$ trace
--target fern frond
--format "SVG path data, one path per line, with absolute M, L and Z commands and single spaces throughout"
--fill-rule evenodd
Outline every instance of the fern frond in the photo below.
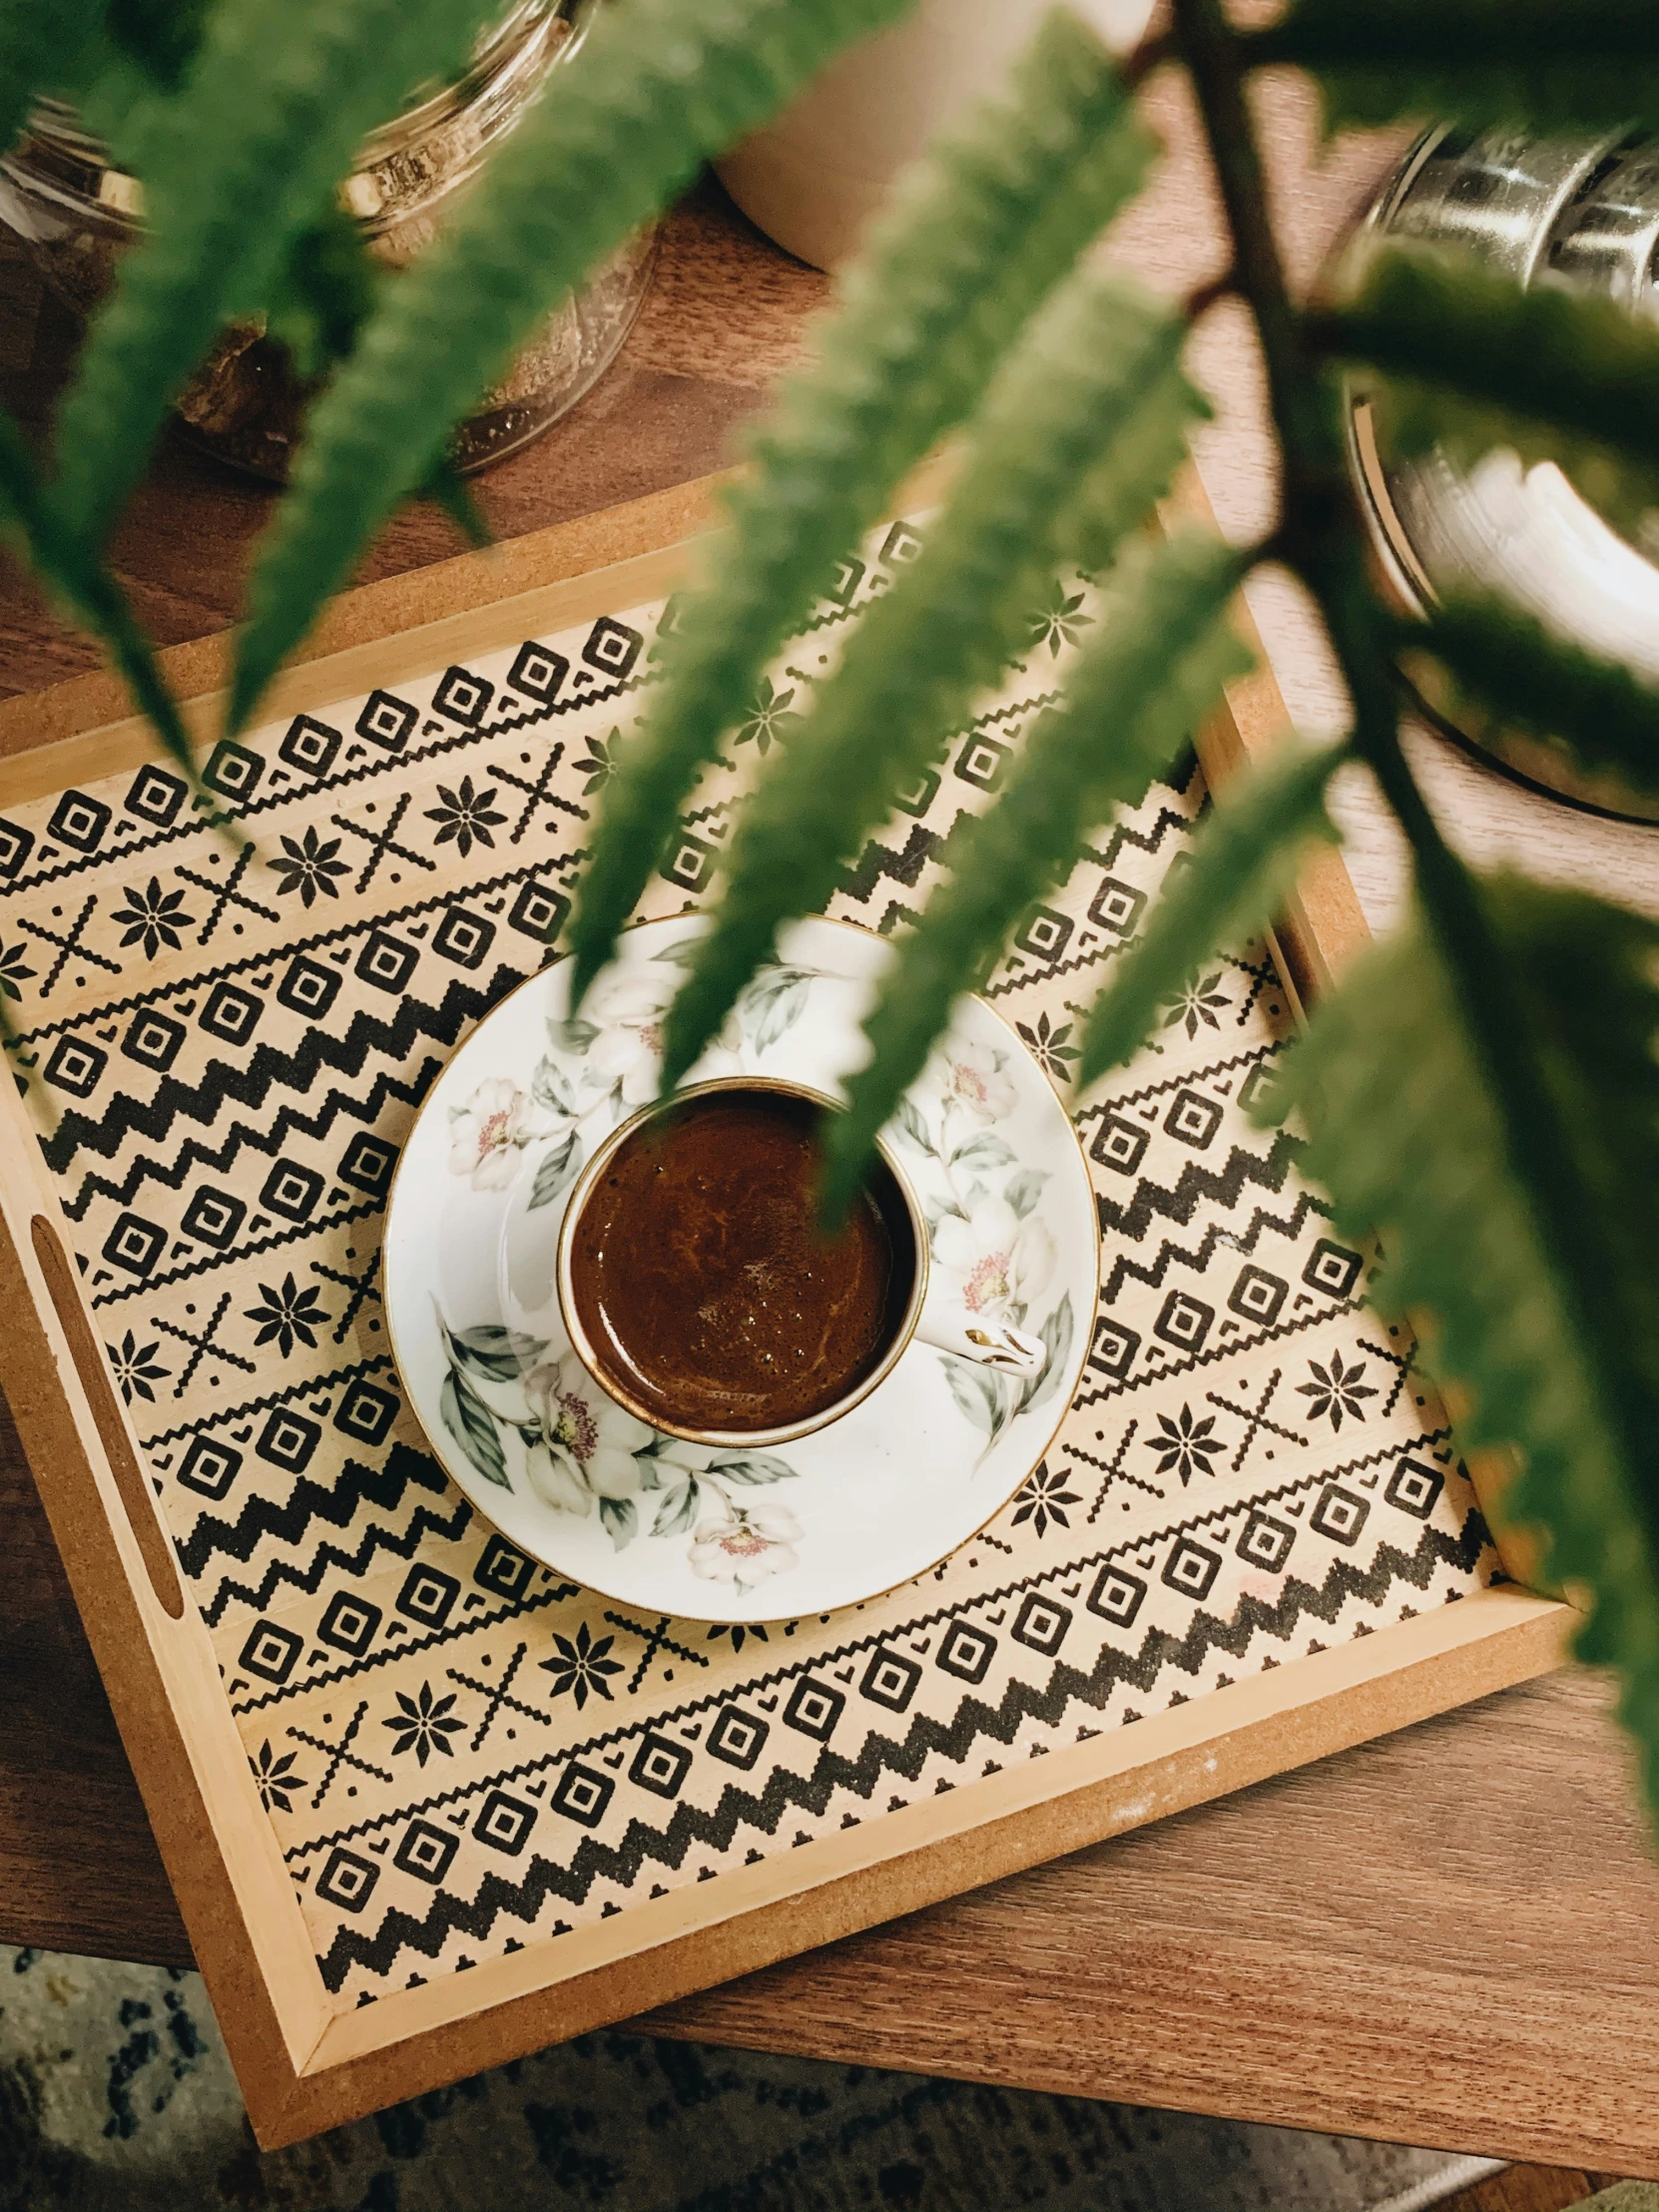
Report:
M 284 345 L 297 375 L 304 380 L 319 377 L 348 356 L 376 302 L 388 273 L 374 260 L 359 224 L 336 204 L 327 208 L 289 243 L 264 305 L 268 334 Z
M 290 247 L 267 315 L 268 334 L 284 344 L 299 378 L 319 379 L 348 357 L 389 274 L 375 260 L 357 223 L 336 205 L 301 233 Z M 495 542 L 487 517 L 447 453 L 443 453 L 416 492 L 443 511 L 469 546 L 482 550 Z
M 446 456 L 441 456 L 421 486 L 421 494 L 439 508 L 471 548 L 482 551 L 497 542 L 487 518 L 466 481 Z
M 1276 24 L 1240 37 L 1247 66 L 1286 63 L 1311 70 L 1325 91 L 1328 129 L 1347 123 L 1381 125 L 1408 116 L 1545 133 L 1659 121 L 1659 21 L 1642 0 L 1377 0 L 1360 7 L 1347 0 L 1298 0 Z
M 833 52 L 902 12 L 903 0 L 639 0 L 603 10 L 551 96 L 529 111 L 499 149 L 441 236 L 387 294 L 354 355 L 313 409 L 291 485 L 255 574 L 232 693 L 229 727 L 244 725 L 271 677 L 381 522 L 425 476 L 448 435 L 548 309 L 655 213 L 707 157 L 765 119 Z
M 1090 832 L 1115 805 L 1138 801 L 1249 658 L 1224 618 L 1243 571 L 1243 557 L 1214 540 L 1188 535 L 1126 557 L 1106 628 L 1072 672 L 1068 698 L 1037 720 L 993 809 L 962 824 L 946 855 L 952 873 L 934 893 L 915 928 L 904 938 L 865 1028 L 873 1058 L 849 1083 L 847 1112 L 832 1119 L 828 1147 L 825 1210 L 838 1220 L 865 1164 L 875 1136 L 922 1065 L 958 994 L 982 986 L 1006 934 L 1026 909 L 1069 871 Z
M 120 263 L 114 288 L 97 315 L 59 413 L 55 442 L 60 471 L 53 501 L 66 527 L 95 545 L 103 542 L 140 475 L 167 409 L 224 322 L 266 300 L 292 238 L 317 217 L 368 130 L 387 119 L 417 84 L 459 67 L 491 0 L 286 0 L 276 9 L 260 0 L 219 0 L 180 94 L 168 106 L 168 131 L 146 134 L 151 165 L 144 178 L 151 229 Z
M 1159 430 L 1202 406 L 1176 366 L 1186 326 L 1141 287 L 1083 271 L 1074 276 L 1045 307 L 988 392 L 959 481 L 917 558 L 864 613 L 804 721 L 748 801 L 730 847 L 725 894 L 666 1021 L 664 1083 L 675 1084 L 700 1054 L 785 919 L 818 909 L 833 890 L 838 872 L 959 728 L 973 698 L 1031 644 L 1031 612 L 1052 577 L 1058 521 L 1075 497 L 1078 478 L 1152 392 L 1164 395 Z M 1180 456 L 1162 437 L 1152 448 L 1165 483 Z M 1118 457 L 1119 476 L 1146 468 L 1139 448 Z
M 1526 1464 L 1504 1503 L 1505 1517 L 1536 1524 L 1549 1539 L 1552 1576 L 1588 1587 L 1595 1599 L 1579 1652 L 1625 1672 L 1624 1717 L 1642 1740 L 1650 1796 L 1659 1791 L 1659 1296 L 1650 1260 L 1659 1229 L 1659 1072 L 1651 1046 L 1659 1021 L 1659 929 L 1651 922 L 1580 896 L 1513 882 L 1488 886 L 1487 907 L 1513 961 L 1532 1036 L 1590 1196 L 1590 1215 L 1577 1224 L 1589 1305 L 1562 1281 L 1540 1236 L 1530 1193 L 1513 1178 L 1499 1118 L 1471 1059 L 1444 970 L 1414 929 L 1368 953 L 1315 1016 L 1307 1038 L 1289 1055 L 1271 1112 L 1302 1107 L 1313 1130 L 1307 1169 L 1332 1192 L 1340 1229 L 1383 1233 L 1388 1261 L 1376 1290 L 1386 1311 L 1433 1316 L 1430 1356 L 1440 1376 L 1466 1385 L 1472 1404 L 1458 1428 L 1466 1446 L 1519 1446 Z
M 1659 690 L 1643 682 L 1626 664 L 1604 660 L 1551 630 L 1514 603 L 1466 591 L 1450 596 L 1431 612 L 1426 625 L 1404 632 L 1400 642 L 1407 655 L 1429 654 L 1449 672 L 1465 700 L 1495 715 L 1505 726 L 1528 732 L 1552 744 L 1581 766 L 1612 773 L 1635 791 L 1659 792 Z
M 1188 437 L 1194 423 L 1211 417 L 1209 401 L 1182 375 L 1172 375 L 1154 384 L 1118 429 L 1109 448 L 1086 468 L 1069 503 L 1057 519 L 1054 536 L 1055 565 L 1072 565 L 1091 578 L 1108 571 L 1125 540 L 1147 519 L 1156 502 L 1166 494 L 1188 454 Z
M 1071 16 L 1057 9 L 1016 69 L 1009 98 L 988 104 L 901 183 L 862 255 L 843 278 L 836 310 L 822 330 L 817 361 L 789 378 L 751 447 L 754 473 L 728 495 L 731 525 L 713 582 L 690 600 L 662 666 L 662 686 L 603 801 L 593 857 L 579 887 L 568 939 L 576 953 L 575 998 L 604 964 L 698 777 L 754 695 L 765 665 L 863 530 L 875 523 L 897 479 L 975 405 L 1007 344 L 1084 246 L 1138 188 L 1154 146 L 1117 82 L 1108 56 Z
M 56 89 L 98 32 L 105 11 L 99 0 L 0 0 L 0 154 L 8 151 L 25 124 L 36 95 Z
M 146 74 L 152 82 L 168 92 L 179 88 L 200 46 L 214 0 L 109 0 L 105 19 L 111 43 Z
M 1075 1081 L 1080 1091 L 1134 1055 L 1155 1026 L 1160 1009 L 1218 947 L 1269 923 L 1312 841 L 1340 838 L 1324 807 L 1326 789 L 1347 748 L 1339 744 L 1311 752 L 1295 747 L 1227 789 L 1195 835 L 1187 864 L 1163 892 L 1142 936 L 1126 949 L 1087 1018 Z
M 178 710 L 157 666 L 149 644 L 116 580 L 80 540 L 65 531 L 46 501 L 33 457 L 12 418 L 0 411 L 0 516 L 26 551 L 36 573 L 67 611 L 99 640 L 126 681 L 133 698 L 193 787 L 199 787 L 199 775 Z
M 1551 285 L 1525 290 L 1465 258 L 1420 248 L 1387 248 L 1366 256 L 1353 296 L 1306 318 L 1307 335 L 1327 354 L 1369 364 L 1413 384 L 1456 395 L 1475 411 L 1496 410 L 1493 434 L 1509 438 L 1516 418 L 1549 426 L 1554 435 L 1544 450 L 1557 451 L 1562 433 L 1590 448 L 1632 458 L 1650 472 L 1659 471 L 1659 331 L 1612 302 Z M 1416 443 L 1437 431 L 1432 421 L 1417 433 Z

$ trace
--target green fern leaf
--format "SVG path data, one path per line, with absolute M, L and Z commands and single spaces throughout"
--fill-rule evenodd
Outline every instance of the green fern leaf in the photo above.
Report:
M 1224 617 L 1244 570 L 1243 557 L 1213 540 L 1189 535 L 1126 556 L 1106 628 L 1072 672 L 1068 698 L 1042 716 L 1025 738 L 1017 764 L 991 810 L 962 824 L 947 854 L 951 871 L 900 948 L 866 1027 L 873 1058 L 849 1084 L 847 1112 L 831 1122 L 824 1204 L 830 1219 L 839 1219 L 867 1159 L 873 1139 L 921 1068 L 959 993 L 982 987 L 1006 934 L 1030 904 L 1068 873 L 1092 829 L 1118 804 L 1138 802 L 1216 701 L 1225 682 L 1250 664 Z
M 82 542 L 63 529 L 46 501 L 30 450 L 13 420 L 0 411 L 0 519 L 24 547 L 37 574 L 72 617 L 99 639 L 125 680 L 140 711 L 148 717 L 164 745 L 194 788 L 199 786 L 199 774 L 176 705 L 160 673 L 149 645 L 114 577 Z
M 1309 753 L 1295 747 L 1227 790 L 1193 839 L 1188 864 L 1165 890 L 1142 936 L 1122 954 L 1111 982 L 1096 1000 L 1086 1023 L 1076 1081 L 1079 1091 L 1133 1056 L 1155 1025 L 1160 1007 L 1179 991 L 1214 948 L 1266 925 L 1291 885 L 1309 842 L 1339 840 L 1325 809 L 1325 788 L 1347 749 L 1340 745 Z
M 420 488 L 421 493 L 444 513 L 467 544 L 474 549 L 484 550 L 497 542 L 488 520 L 470 487 L 446 456 L 441 456 Z
M 1507 727 L 1527 731 L 1555 745 L 1581 767 L 1614 774 L 1637 791 L 1659 792 L 1659 691 L 1640 680 L 1627 665 L 1602 660 L 1553 632 L 1513 603 L 1468 592 L 1448 597 L 1430 616 L 1425 628 L 1408 630 L 1400 640 L 1408 655 L 1427 652 L 1451 673 L 1466 703 L 1491 712 Z
M 1138 188 L 1153 148 L 1097 40 L 1057 10 L 1015 72 L 1009 99 L 988 105 L 903 182 L 860 259 L 844 276 L 837 310 L 822 331 L 817 361 L 787 380 L 771 415 L 751 444 L 754 472 L 728 495 L 733 528 L 720 547 L 716 580 L 690 600 L 662 667 L 663 687 L 604 802 L 594 855 L 579 888 L 571 931 L 578 997 L 608 956 L 698 776 L 755 693 L 766 663 L 863 530 L 875 522 L 899 477 L 976 404 L 1006 345 L 1089 240 Z
M 318 380 L 348 357 L 389 274 L 374 260 L 360 226 L 337 206 L 300 234 L 290 248 L 267 316 L 268 334 L 283 344 L 300 379 Z M 464 540 L 477 550 L 496 542 L 479 504 L 447 453 L 441 456 L 417 491 L 446 514 Z
M 153 83 L 167 91 L 177 90 L 194 60 L 202 39 L 214 0 L 109 0 L 106 16 L 108 34 L 114 47 L 138 66 Z
M 1109 448 L 1085 470 L 1069 505 L 1057 520 L 1054 548 L 1059 563 L 1069 563 L 1090 578 L 1107 571 L 1130 534 L 1146 521 L 1156 501 L 1164 496 L 1187 455 L 1189 433 L 1194 421 L 1210 417 L 1209 402 L 1180 375 L 1156 383 L 1119 428 Z
M 1031 610 L 1051 576 L 1058 522 L 1074 498 L 1079 476 L 1153 391 L 1164 394 L 1163 427 L 1201 405 L 1176 367 L 1186 325 L 1138 286 L 1083 271 L 1068 280 L 1041 313 L 986 395 L 962 476 L 916 561 L 867 609 L 798 732 L 748 802 L 730 850 L 727 891 L 666 1024 L 664 1082 L 675 1084 L 699 1055 L 787 918 L 816 910 L 831 894 L 841 867 L 943 747 L 979 690 L 993 683 L 1030 642 Z M 1154 449 L 1165 482 L 1180 454 L 1165 438 Z M 1146 465 L 1137 450 L 1119 458 L 1120 476 Z
M 180 96 L 168 105 L 168 130 L 147 133 L 149 233 L 121 262 L 114 289 L 98 313 L 59 415 L 55 443 L 61 471 L 53 499 L 67 527 L 95 545 L 103 542 L 143 469 L 167 408 L 224 322 L 267 299 L 292 238 L 316 219 L 366 132 L 386 119 L 417 84 L 459 67 L 490 0 L 286 0 L 275 10 L 263 0 L 220 0 Z
M 299 378 L 318 378 L 348 356 L 375 305 L 388 273 L 374 260 L 359 224 L 342 209 L 333 205 L 291 240 L 265 306 L 268 335 L 283 344 Z
M 1311 70 L 1323 84 L 1329 129 L 1349 122 L 1378 126 L 1408 115 L 1478 127 L 1502 125 L 1543 133 L 1659 121 L 1659 23 L 1645 0 L 1377 0 L 1360 7 L 1347 0 L 1299 0 L 1278 22 L 1240 39 L 1247 65 L 1287 63 Z
M 0 0 L 0 154 L 8 150 L 21 131 L 37 94 L 58 90 L 95 40 L 105 11 L 99 0 Z
M 1504 1504 L 1506 1517 L 1536 1524 L 1549 1540 L 1551 1575 L 1592 1591 L 1595 1609 L 1580 1637 L 1580 1655 L 1624 1670 L 1624 1716 L 1642 1740 L 1650 1796 L 1659 1801 L 1659 1295 L 1650 1257 L 1659 1228 L 1659 1067 L 1652 1052 L 1659 1007 L 1654 981 L 1659 927 L 1589 899 L 1512 881 L 1488 886 L 1487 907 L 1514 967 L 1531 1035 L 1588 1197 L 1575 1219 L 1570 1279 L 1540 1233 L 1535 1194 L 1515 1179 L 1501 1124 L 1469 1053 L 1443 969 L 1415 929 L 1368 953 L 1315 1016 L 1308 1036 L 1287 1059 L 1271 1113 L 1301 1108 L 1314 1131 L 1306 1166 L 1334 1195 L 1338 1226 L 1353 1235 L 1382 1230 L 1388 1262 L 1375 1290 L 1385 1311 L 1432 1316 L 1429 1350 L 1437 1373 L 1466 1386 L 1473 1402 L 1458 1427 L 1467 1446 L 1519 1446 L 1525 1466 Z
M 1400 383 L 1399 415 L 1391 427 L 1390 449 L 1403 452 L 1444 432 L 1433 410 L 1442 392 L 1463 403 L 1448 419 L 1469 446 L 1516 441 L 1516 424 L 1546 425 L 1551 434 L 1530 446 L 1568 463 L 1563 439 L 1583 456 L 1606 455 L 1600 483 L 1574 476 L 1598 503 L 1619 498 L 1618 472 L 1632 459 L 1641 467 L 1643 492 L 1659 472 L 1659 331 L 1611 302 L 1550 285 L 1526 291 L 1464 257 L 1412 248 L 1380 250 L 1364 258 L 1353 297 L 1307 318 L 1308 335 L 1329 355 L 1368 363 Z M 1427 387 L 1427 416 L 1412 415 L 1408 395 Z
M 255 575 L 232 694 L 230 728 L 245 724 L 273 673 L 387 514 L 423 479 L 448 435 L 548 309 L 688 181 L 702 160 L 766 118 L 835 50 L 902 12 L 900 0 L 636 0 L 603 11 L 551 97 L 521 119 L 433 247 L 389 289 L 352 359 L 313 409 L 290 490 Z

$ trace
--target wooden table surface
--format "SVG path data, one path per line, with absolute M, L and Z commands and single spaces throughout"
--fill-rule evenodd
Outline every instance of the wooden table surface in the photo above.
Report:
M 648 2022 L 666 2033 L 1553 2162 L 1473 2191 L 1468 2212 L 1547 2212 L 1587 2195 L 1598 2174 L 1659 2175 L 1659 1882 L 1600 1685 L 1558 1675 L 680 2004 Z M 180 1963 L 189 1947 L 9 1418 L 0 1418 L 0 1515 L 9 1541 L 0 1590 L 0 1939 Z M 507 537 L 704 473 L 729 457 L 731 433 L 797 351 L 826 282 L 753 234 L 712 186 L 669 219 L 656 284 L 618 367 L 562 426 L 479 484 L 497 533 Z M 166 448 L 123 529 L 118 558 L 148 622 L 164 641 L 198 638 L 227 625 L 268 496 L 178 446 Z M 1553 878 L 1592 881 L 1659 912 L 1659 834 L 1572 813 L 1518 789 L 1425 734 L 1415 748 L 1428 787 L 1454 834 L 1484 855 L 1515 855 Z M 1271 511 L 1271 479 L 1248 329 L 1226 309 L 1199 334 L 1194 365 L 1224 403 L 1199 459 L 1223 526 L 1243 536 Z M 1299 274 L 1311 271 L 1389 148 L 1361 138 L 1318 155 L 1311 116 L 1294 87 L 1276 86 L 1266 102 L 1282 218 Z M 1155 84 L 1149 99 L 1173 149 L 1156 190 L 1119 233 L 1120 250 L 1166 285 L 1186 285 L 1219 265 L 1214 218 L 1177 87 Z M 16 271 L 0 271 L 0 399 L 39 413 L 70 342 L 57 310 Z M 1340 721 L 1341 693 L 1294 592 L 1264 577 L 1251 597 L 1296 720 L 1307 729 Z M 94 649 L 52 623 L 23 577 L 0 568 L 0 697 L 95 666 Z M 1396 910 L 1405 883 L 1399 851 L 1374 797 L 1358 775 L 1342 798 L 1354 873 L 1375 927 Z M 455 550 L 439 518 L 414 510 L 391 527 L 361 573 L 389 576 Z

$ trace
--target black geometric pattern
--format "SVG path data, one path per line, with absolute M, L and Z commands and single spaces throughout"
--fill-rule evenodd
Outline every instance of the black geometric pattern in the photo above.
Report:
M 1049 1511 L 1015 1503 L 940 1568 L 849 1613 L 731 1630 L 622 1612 L 527 1557 L 453 1489 L 406 1406 L 384 1332 L 379 1225 L 408 1126 L 450 1053 L 497 1001 L 552 955 L 591 829 L 590 765 L 634 719 L 663 609 L 617 612 L 251 733 L 205 763 L 219 826 L 156 764 L 27 805 L 0 826 L 0 895 L 37 971 L 20 977 L 18 1058 L 51 1086 L 45 1150 L 117 1363 L 127 1334 L 155 1372 L 129 1408 L 251 1759 L 302 1749 L 305 1783 L 269 1808 L 328 1987 L 340 2007 L 620 1915 L 665 1887 L 707 1881 L 1076 1741 L 1475 1590 L 1494 1569 L 1485 1534 L 1408 1342 L 1359 1310 L 1371 1257 L 1332 1238 L 1322 1199 L 1300 1178 L 1295 1132 L 1259 1130 L 1248 1115 L 1289 1033 L 1290 1013 L 1262 944 L 1224 948 L 1204 1019 L 1177 1020 L 1077 1116 L 1102 1230 L 1101 1289 L 1078 1393 L 1044 1459 Z M 1070 1022 L 1136 936 L 1205 800 L 1197 776 L 1123 815 L 1024 926 L 986 994 L 1009 1023 Z M 1059 673 L 1046 650 L 963 728 L 841 877 L 831 913 L 888 929 L 925 901 L 953 825 L 995 799 Z M 785 658 L 796 684 L 923 541 L 900 523 L 845 565 Z M 711 881 L 737 773 L 719 765 L 695 796 L 646 910 L 673 913 Z M 612 1666 L 604 1697 L 559 1695 L 578 1634 Z M 1340 1432 L 1303 1390 L 1317 1369 L 1353 1383 Z M 452 833 L 463 786 L 475 795 L 494 841 Z

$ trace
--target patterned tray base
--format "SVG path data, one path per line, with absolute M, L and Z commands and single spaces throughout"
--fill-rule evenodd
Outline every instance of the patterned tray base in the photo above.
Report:
M 181 779 L 155 764 L 17 809 L 0 826 L 0 972 L 55 1123 L 43 1137 L 103 1334 L 336 2008 L 345 2010 L 699 1884 L 1468 1594 L 1496 1567 L 1440 1412 L 1404 1342 L 1360 1307 L 1369 1257 L 1334 1240 L 1289 1136 L 1257 1130 L 1245 1111 L 1290 1034 L 1290 1012 L 1262 944 L 1217 954 L 1122 1081 L 1079 1115 L 1104 1235 L 1100 1298 L 1083 1382 L 1055 1443 L 1005 1512 L 933 1574 L 840 1614 L 738 1628 L 632 1615 L 537 1566 L 487 1525 L 444 1478 L 402 1400 L 382 1327 L 377 1237 L 400 1141 L 447 1053 L 486 1009 L 537 967 L 565 912 L 592 805 L 635 710 L 673 604 L 639 606 L 220 745 L 206 769 L 231 830 L 204 826 Z M 1058 1080 L 1071 1064 L 1073 1024 L 1186 844 L 1206 796 L 1197 772 L 1120 822 L 1027 925 L 988 993 Z M 1036 628 L 1030 658 L 848 873 L 830 911 L 885 932 L 921 900 L 957 813 L 986 804 L 1090 612 L 1075 583 Z M 677 912 L 706 887 L 746 763 L 788 734 L 848 623 L 916 544 L 905 523 L 878 537 L 788 649 L 693 811 L 649 910 Z

